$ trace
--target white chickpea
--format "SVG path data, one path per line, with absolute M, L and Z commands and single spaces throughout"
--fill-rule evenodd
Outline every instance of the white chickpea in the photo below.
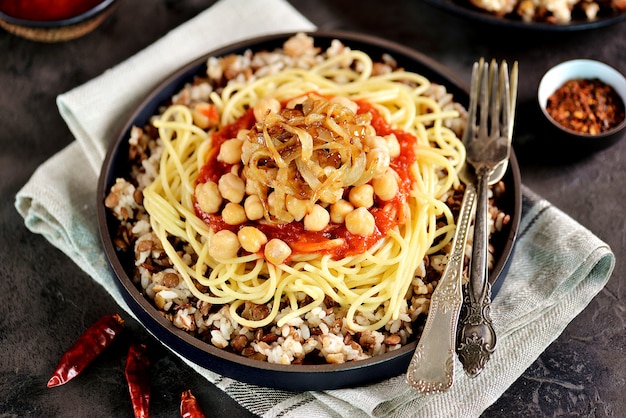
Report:
M 305 230 L 310 231 L 320 231 L 324 229 L 328 224 L 330 220 L 330 214 L 326 209 L 316 203 L 306 216 L 305 214 L 304 221 L 304 226 Z
M 280 265 L 290 256 L 292 251 L 288 244 L 281 240 L 276 238 L 269 240 L 265 246 L 264 251 L 264 256 L 267 261 L 275 265 Z
M 228 259 L 236 257 L 240 247 L 240 244 L 236 234 L 234 232 L 227 230 L 221 230 L 212 236 L 209 243 L 209 255 L 215 259 L 218 260 Z
M 195 190 L 195 198 L 201 210 L 207 213 L 217 213 L 221 206 L 223 200 L 219 190 L 218 186 L 215 182 L 209 181 L 209 182 L 197 184 Z
M 214 107 L 210 104 L 205 102 L 200 102 L 202 103 L 197 103 L 192 111 L 192 118 L 195 125 L 202 129 L 207 129 L 211 127 L 216 126 L 219 121 L 219 116 L 216 111 Z
M 336 96 L 331 98 L 330 102 L 333 103 L 337 103 L 347 108 L 351 111 L 356 114 L 358 110 L 358 106 L 356 102 L 353 101 L 346 97 L 340 96 Z
M 392 133 L 383 137 L 384 138 L 387 145 L 387 149 L 389 150 L 389 154 L 391 158 L 395 158 L 399 156 L 401 151 L 399 142 L 395 134 L 393 133 Z
M 245 166 L 246 165 L 248 164 L 251 156 L 254 152 L 259 146 L 258 144 L 252 142 L 248 139 L 243 139 L 245 140 L 242 140 L 241 160 Z
M 367 161 L 367 167 L 369 170 L 373 170 L 375 176 L 381 175 L 386 171 L 390 164 L 390 156 L 389 152 L 386 147 L 384 148 L 378 148 L 372 149 L 368 152 L 366 157 Z
M 399 187 L 394 173 L 390 168 L 381 176 L 377 177 L 373 179 L 372 183 L 375 195 L 379 197 L 382 201 L 388 201 L 392 199 L 397 195 Z
M 256 103 L 253 110 L 255 118 L 258 122 L 263 121 L 268 114 L 273 113 L 278 113 L 281 108 L 280 102 L 274 98 L 263 98 Z
M 241 178 L 236 175 L 232 173 L 228 173 L 221 176 L 218 182 L 218 187 L 221 194 L 223 198 L 235 203 L 238 203 L 242 201 L 245 193 L 245 186 L 244 182 Z
M 286 208 L 289 213 L 293 216 L 295 221 L 301 221 L 307 213 L 307 201 L 298 199 L 291 195 L 287 195 L 286 200 Z
M 268 241 L 267 237 L 262 231 L 255 227 L 251 226 L 245 226 L 239 230 L 237 235 L 242 248 L 251 253 L 255 253 L 259 251 Z
M 241 163 L 242 147 L 243 141 L 235 138 L 224 141 L 221 146 L 216 160 L 229 164 L 234 164 Z
M 248 137 L 250 130 L 246 129 L 241 129 L 237 132 L 236 139 L 243 141 L 246 141 Z
M 281 213 L 286 210 L 285 205 L 285 199 L 279 199 L 277 192 L 271 192 L 267 197 L 267 204 L 269 212 L 274 215 Z
M 264 185 L 257 181 L 249 179 L 245 179 L 245 193 L 246 195 L 250 195 L 259 194 L 259 191 L 265 189 Z
M 244 207 L 245 213 L 247 218 L 251 220 L 256 220 L 260 219 L 264 217 L 264 208 L 260 198 L 256 195 L 249 195 L 244 202 Z
M 368 236 L 374 234 L 375 224 L 375 220 L 373 215 L 364 207 L 360 207 L 346 215 L 345 220 L 345 224 L 348 231 L 353 234 L 357 235 Z
M 370 150 L 375 149 L 388 149 L 387 142 L 383 137 L 376 135 L 369 135 L 364 138 L 363 142 Z
M 243 223 L 247 221 L 246 213 L 243 207 L 239 204 L 231 202 L 228 202 L 222 211 L 222 217 L 225 223 L 231 225 L 238 225 Z
M 349 202 L 345 200 L 341 199 L 335 203 L 330 206 L 330 218 L 332 222 L 340 224 L 344 224 L 346 215 L 354 210 L 354 206 Z
M 339 188 L 334 190 L 330 189 L 323 190 L 319 197 L 319 201 L 324 204 L 331 204 L 336 202 L 342 198 L 344 189 L 343 188 Z M 331 173 L 327 176 L 330 177 Z
M 368 208 L 373 206 L 373 202 L 374 190 L 372 185 L 368 184 L 363 185 L 355 186 L 350 191 L 348 196 L 350 203 L 356 207 L 363 207 Z

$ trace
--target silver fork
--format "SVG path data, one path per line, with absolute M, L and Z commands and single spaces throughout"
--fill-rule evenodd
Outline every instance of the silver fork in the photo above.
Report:
M 463 307 L 458 327 L 456 352 L 467 374 L 472 377 L 477 376 L 484 368 L 497 344 L 497 336 L 490 317 L 491 297 L 491 288 L 488 278 L 488 186 L 499 166 L 507 163 L 510 154 L 517 89 L 517 61 L 513 65 L 509 80 L 508 65 L 504 60 L 498 70 L 498 65 L 493 59 L 489 65 L 480 60 L 479 68 L 481 82 L 480 93 L 480 121 L 475 136 L 466 143 L 467 160 L 474 168 L 477 180 L 477 198 L 469 282 L 466 288 Z M 477 110 L 471 108 L 470 113 Z
M 475 175 L 466 163 L 459 172 L 459 176 L 466 186 L 458 217 L 455 234 L 447 263 L 441 278 L 431 298 L 429 312 L 425 326 L 407 371 L 406 379 L 408 384 L 422 393 L 434 393 L 446 391 L 454 382 L 454 363 L 457 323 L 463 300 L 462 289 L 462 278 L 464 267 L 464 254 L 476 200 Z M 481 84 L 481 76 L 484 60 L 474 63 L 470 88 L 470 102 L 468 114 L 468 124 L 464 133 L 463 142 L 468 145 L 478 133 L 476 116 Z M 502 178 L 507 170 L 507 159 L 493 171 L 488 184 L 494 184 Z

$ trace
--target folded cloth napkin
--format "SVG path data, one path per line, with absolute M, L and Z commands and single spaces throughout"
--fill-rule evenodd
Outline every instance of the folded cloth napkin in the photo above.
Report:
M 492 304 L 492 319 L 499 333 L 499 344 L 488 366 L 478 377 L 471 379 L 460 371 L 453 386 L 447 393 L 425 396 L 410 390 L 402 375 L 376 384 L 348 389 L 298 393 L 256 387 L 221 376 L 187 361 L 191 367 L 252 412 L 263 417 L 320 416 L 346 416 L 355 417 L 382 416 L 457 417 L 478 416 L 508 388 L 605 285 L 614 267 L 615 257 L 607 245 L 564 213 L 523 187 L 523 213 L 516 246 L 509 272 Z M 30 230 L 47 238 L 108 291 L 117 302 L 131 315 L 120 294 L 100 243 L 95 212 L 97 179 L 109 142 L 121 128 L 118 124 L 159 81 L 181 65 L 226 43 L 261 34 L 316 29 L 313 25 L 283 0 L 250 1 L 244 0 L 220 0 L 211 7 L 136 55 L 93 80 L 58 97 L 58 107 L 76 140 L 38 168 L 29 181 L 17 194 L 15 204 Z M 462 368 L 457 359 L 457 371 Z

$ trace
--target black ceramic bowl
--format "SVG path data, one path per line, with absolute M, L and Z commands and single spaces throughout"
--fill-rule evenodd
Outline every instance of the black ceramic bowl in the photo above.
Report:
M 123 253 L 116 251 L 112 241 L 116 234 L 117 222 L 103 204 L 106 195 L 117 177 L 127 175 L 129 171 L 127 159 L 129 130 L 133 124 L 143 126 L 162 104 L 197 74 L 206 70 L 206 56 L 189 64 L 165 80 L 137 109 L 127 122 L 121 133 L 112 143 L 103 165 L 97 193 L 97 203 L 100 232 L 104 248 L 125 300 L 139 320 L 164 344 L 180 355 L 201 366 L 223 375 L 249 383 L 293 391 L 324 390 L 367 384 L 405 373 L 417 342 L 410 343 L 398 350 L 365 360 L 341 364 L 305 365 L 282 365 L 253 360 L 219 349 L 196 338 L 175 327 L 159 313 L 149 300 L 142 295 L 130 278 L 133 270 L 132 260 Z M 445 85 L 458 101 L 467 105 L 468 99 L 467 89 L 441 66 L 424 55 L 400 45 L 366 35 L 341 32 L 313 32 L 316 46 L 328 47 L 333 39 L 339 39 L 352 48 L 364 51 L 376 59 L 385 53 L 391 54 L 401 67 L 420 73 L 431 80 Z M 513 247 L 521 214 L 521 185 L 519 167 L 513 153 L 508 171 L 504 178 L 508 192 L 500 206 L 513 217 L 498 240 L 493 243 L 497 250 L 495 267 L 490 277 L 495 289 L 503 281 Z M 244 41 L 213 52 L 211 56 L 221 56 L 246 50 L 270 50 L 282 45 L 291 34 L 280 34 Z
M 623 115 L 624 105 L 626 101 L 626 77 L 616 69 L 602 62 L 588 59 L 577 59 L 563 62 L 553 67 L 545 73 L 540 82 L 537 96 L 538 104 L 545 119 L 546 137 L 556 146 L 575 155 L 582 155 L 603 149 L 617 142 L 626 135 L 626 119 Z M 613 89 L 621 99 L 622 121 L 608 131 L 595 134 L 583 133 L 565 127 L 551 116 L 547 109 L 549 97 L 566 82 L 572 80 L 591 80 L 597 79 L 613 88 Z M 582 111 L 583 105 L 577 108 Z
M 32 19 L 25 16 L 16 17 L 16 16 L 9 14 L 9 9 L 5 10 L 0 9 L 0 26 L 10 33 L 32 40 L 42 42 L 57 42 L 66 41 L 80 37 L 90 32 L 100 25 L 112 12 L 116 6 L 117 0 L 102 0 L 89 9 L 72 16 L 63 17 L 56 20 L 50 20 L 37 17 Z M 52 1 L 50 7 L 57 7 Z

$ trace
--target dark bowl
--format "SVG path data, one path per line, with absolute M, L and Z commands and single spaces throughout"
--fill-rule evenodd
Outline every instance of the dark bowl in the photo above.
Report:
M 92 31 L 102 23 L 113 11 L 118 0 L 103 0 L 91 8 L 77 15 L 62 18 L 58 20 L 43 20 L 39 18 L 36 20 L 27 19 L 26 17 L 17 17 L 13 16 L 0 9 L 0 26 L 10 33 L 32 40 L 42 42 L 58 42 L 71 40 L 83 36 Z
M 626 20 L 626 11 L 622 11 L 606 8 L 593 20 L 587 18 L 583 16 L 577 11 L 572 14 L 572 20 L 567 23 L 557 24 L 548 22 L 536 21 L 525 22 L 514 13 L 503 16 L 497 15 L 478 8 L 472 5 L 469 0 L 423 0 L 432 6 L 463 18 L 473 20 L 479 25 L 486 25 L 501 29 L 509 29 L 515 31 L 535 32 L 543 34 L 570 32 L 586 31 L 617 24 L 622 21 Z
M 104 200 L 116 178 L 128 174 L 128 138 L 130 127 L 135 124 L 142 127 L 162 104 L 198 73 L 205 70 L 208 56 L 222 56 L 232 53 L 239 54 L 247 49 L 258 50 L 270 50 L 282 45 L 293 33 L 267 36 L 238 43 L 218 50 L 187 65 L 169 77 L 146 98 L 128 120 L 119 136 L 113 140 L 102 167 L 97 194 L 98 220 L 103 246 L 124 299 L 140 322 L 145 326 L 164 344 L 175 352 L 200 366 L 234 379 L 257 385 L 293 391 L 324 390 L 368 384 L 405 373 L 418 342 L 414 341 L 395 351 L 364 360 L 334 365 L 330 364 L 314 365 L 282 365 L 253 360 L 219 349 L 192 336 L 177 328 L 160 314 L 150 301 L 139 291 L 132 280 L 132 259 L 117 251 L 113 243 L 118 223 L 103 204 Z M 333 39 L 339 39 L 352 48 L 364 51 L 376 58 L 385 53 L 391 54 L 401 67 L 418 72 L 432 80 L 445 85 L 457 101 L 466 105 L 469 100 L 466 87 L 459 82 L 442 66 L 420 53 L 395 43 L 366 35 L 343 32 L 320 31 L 311 33 L 317 46 L 328 47 Z M 495 267 L 490 276 L 495 292 L 504 278 L 513 249 L 521 215 L 521 183 L 518 163 L 513 152 L 504 180 L 508 191 L 500 205 L 513 218 L 494 245 L 497 250 Z
M 626 135 L 626 117 L 621 122 L 608 131 L 596 134 L 581 133 L 571 129 L 566 128 L 551 116 L 547 109 L 548 98 L 560 87 L 569 80 L 582 79 L 586 80 L 597 79 L 612 87 L 622 100 L 622 107 L 626 102 L 626 77 L 616 69 L 605 63 L 588 59 L 577 59 L 563 62 L 553 67 L 545 73 L 540 82 L 537 95 L 538 105 L 544 117 L 545 137 L 557 147 L 573 155 L 583 155 L 606 148 L 616 143 Z

